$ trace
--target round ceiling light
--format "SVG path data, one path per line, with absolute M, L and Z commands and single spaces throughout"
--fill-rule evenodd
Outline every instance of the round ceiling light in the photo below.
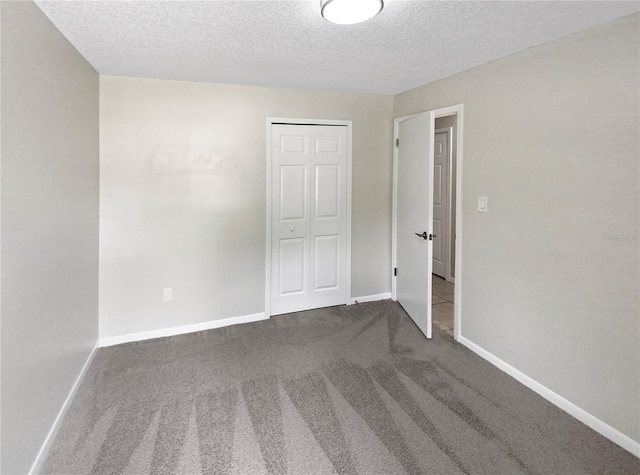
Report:
M 360 23 L 375 17 L 383 8 L 383 0 L 321 0 L 321 13 L 324 19 L 332 23 L 344 25 Z

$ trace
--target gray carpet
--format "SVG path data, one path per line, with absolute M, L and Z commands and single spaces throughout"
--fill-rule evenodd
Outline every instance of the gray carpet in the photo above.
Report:
M 147 474 L 214 473 L 257 474 L 261 473 L 462 474 L 527 474 L 640 473 L 640 460 L 605 439 L 435 329 L 434 340 L 426 340 L 398 304 L 389 300 L 357 306 L 344 306 L 274 317 L 267 321 L 100 349 L 56 438 L 41 473 Z

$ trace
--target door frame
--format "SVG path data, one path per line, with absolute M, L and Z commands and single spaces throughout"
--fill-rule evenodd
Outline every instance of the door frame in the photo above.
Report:
M 351 304 L 351 238 L 352 214 L 352 120 L 315 119 L 267 117 L 266 122 L 266 240 L 265 291 L 265 314 L 267 318 L 271 317 L 271 263 L 272 227 L 271 223 L 272 217 L 271 209 L 272 203 L 272 178 L 271 174 L 272 158 L 272 128 L 274 124 L 332 126 L 347 126 L 347 132 L 347 210 L 346 251 L 346 277 L 345 304 Z
M 435 119 L 453 115 L 457 115 L 457 123 L 456 144 L 457 148 L 456 163 L 456 208 L 455 231 L 456 235 L 455 246 L 455 275 L 454 300 L 454 340 L 459 341 L 462 331 L 462 302 L 463 294 L 462 275 L 463 261 L 462 257 L 463 231 L 463 161 L 464 145 L 463 141 L 464 123 L 464 104 L 459 104 L 421 112 L 394 119 L 394 145 L 398 139 L 399 123 L 417 115 L 427 112 L 434 112 L 434 130 L 435 128 Z M 397 184 L 398 162 L 398 147 L 394 146 L 393 153 L 393 177 L 392 200 L 392 263 L 390 271 L 391 279 L 391 298 L 396 301 L 396 279 L 394 275 L 394 270 L 397 265 Z

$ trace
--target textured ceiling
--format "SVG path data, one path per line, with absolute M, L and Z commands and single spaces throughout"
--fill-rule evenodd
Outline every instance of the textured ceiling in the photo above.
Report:
M 558 1 L 428 1 L 385 0 L 385 9 L 375 18 L 359 25 L 344 26 L 329 24 L 319 16 L 319 1 L 272 0 L 268 1 L 158 1 L 55 1 L 41 0 L 36 3 L 100 74 L 349 92 L 395 94 L 577 31 L 589 28 L 639 10 L 639 2 Z

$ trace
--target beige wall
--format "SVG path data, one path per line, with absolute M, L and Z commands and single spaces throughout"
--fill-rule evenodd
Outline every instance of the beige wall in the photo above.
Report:
M 11 474 L 28 472 L 98 337 L 98 104 L 99 76 L 32 2 L 4 2 L 0 3 L 2 53 L 1 96 L 2 134 L 1 157 L 1 260 L 2 270 L 1 293 L 2 330 L 1 339 L 1 435 L 2 473 Z
M 392 118 L 452 104 L 465 103 L 463 336 L 487 350 L 635 440 L 640 441 L 638 402 L 640 395 L 639 243 L 623 240 L 640 232 L 639 216 L 638 15 L 543 45 L 393 97 L 385 97 L 114 77 L 100 78 L 100 336 L 108 337 L 263 312 L 264 301 L 265 217 L 265 117 L 353 119 L 353 297 L 389 292 Z M 2 473 L 25 472 L 31 464 L 97 337 L 98 119 L 98 76 L 32 3 L 0 2 L 2 15 L 1 167 L 2 325 Z M 187 170 L 179 164 L 206 156 L 216 157 L 213 170 Z M 489 214 L 476 213 L 477 195 L 489 196 Z M 162 287 L 173 287 L 174 302 L 162 303 Z
M 352 297 L 389 292 L 392 149 L 392 97 L 382 96 L 323 93 L 281 89 L 103 76 L 101 80 L 100 131 L 101 135 L 100 248 L 100 334 L 103 338 L 264 312 L 265 274 L 266 117 L 279 117 L 353 120 Z M 215 156 L 212 170 L 185 169 L 183 164 L 202 156 Z M 162 288 L 173 287 L 173 302 L 162 302 Z
M 639 16 L 635 15 L 543 45 L 396 96 L 395 117 L 464 102 L 464 129 L 462 319 L 462 335 L 634 440 L 640 441 L 640 401 L 639 218 Z M 477 195 L 489 197 L 489 213 L 477 213 Z

